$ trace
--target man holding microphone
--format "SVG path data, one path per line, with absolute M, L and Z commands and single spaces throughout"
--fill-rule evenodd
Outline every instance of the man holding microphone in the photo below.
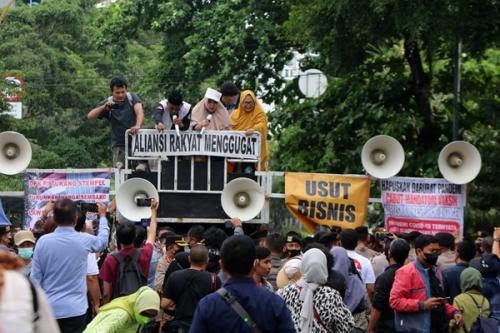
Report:
M 184 101 L 182 94 L 178 91 L 173 91 L 167 98 L 159 102 L 154 112 L 155 128 L 160 132 L 166 129 L 178 129 L 182 131 L 189 129 L 191 118 L 191 104 Z

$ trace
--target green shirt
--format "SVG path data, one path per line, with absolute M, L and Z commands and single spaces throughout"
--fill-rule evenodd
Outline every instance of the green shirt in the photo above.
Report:
M 482 309 L 481 315 L 486 318 L 490 315 L 490 305 L 488 301 L 479 291 L 473 290 L 469 290 L 465 293 L 461 293 L 455 298 L 453 302 L 453 306 L 460 310 L 463 316 L 464 326 L 453 332 L 464 333 L 470 332 L 471 327 L 480 314 L 480 311 L 472 299 L 473 297 L 476 302 Z

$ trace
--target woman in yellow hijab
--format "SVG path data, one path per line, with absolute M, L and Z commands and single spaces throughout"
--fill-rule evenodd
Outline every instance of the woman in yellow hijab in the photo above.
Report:
M 160 299 L 158 293 L 149 287 L 141 287 L 136 293 L 115 299 L 109 303 L 101 307 L 98 314 L 87 327 L 83 333 L 134 333 L 138 331 L 139 326 L 149 323 L 159 313 Z
M 268 122 L 266 113 L 262 105 L 251 90 L 246 90 L 241 93 L 239 107 L 231 114 L 232 126 L 232 130 L 244 131 L 249 135 L 258 132 L 261 134 L 261 145 L 260 160 L 258 170 L 262 171 L 267 169 L 268 155 L 267 137 L 268 127 Z

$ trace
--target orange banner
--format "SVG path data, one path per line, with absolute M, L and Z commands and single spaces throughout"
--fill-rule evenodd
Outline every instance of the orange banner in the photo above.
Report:
M 285 203 L 293 215 L 312 233 L 318 225 L 337 226 L 343 228 L 354 228 L 363 225 L 365 221 L 370 189 L 370 180 L 368 176 L 307 173 L 293 173 L 287 172 L 285 175 Z

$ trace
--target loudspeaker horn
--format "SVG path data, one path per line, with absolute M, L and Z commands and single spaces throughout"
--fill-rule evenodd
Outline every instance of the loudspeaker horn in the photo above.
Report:
M 242 221 L 249 221 L 258 215 L 264 206 L 265 199 L 264 194 L 260 186 L 252 179 L 241 177 L 242 178 L 237 178 L 226 184 L 221 196 L 221 202 L 224 212 L 231 218 L 237 217 Z
M 130 178 L 120 186 L 116 194 L 116 203 L 119 213 L 126 219 L 130 221 L 137 222 L 143 219 L 151 217 L 151 210 L 150 206 L 142 206 L 138 205 L 138 201 L 145 201 L 142 199 L 148 199 L 155 198 L 158 202 L 159 198 L 157 190 L 152 183 L 142 178 Z
M 404 150 L 398 140 L 390 136 L 384 135 L 378 135 L 369 139 L 364 145 L 362 149 L 361 158 L 362 164 L 367 173 L 376 178 L 381 179 L 389 178 L 395 176 L 400 171 L 404 164 L 405 158 Z
M 440 152 L 438 160 L 438 167 L 443 177 L 450 182 L 456 184 L 464 184 L 473 180 L 478 174 L 481 168 L 481 155 L 475 146 L 465 141 L 453 141 L 445 146 Z
M 28 166 L 31 160 L 32 155 L 32 151 L 30 143 L 22 134 L 11 131 L 8 131 L 0 133 L 0 173 L 8 175 L 15 175 L 25 170 Z

